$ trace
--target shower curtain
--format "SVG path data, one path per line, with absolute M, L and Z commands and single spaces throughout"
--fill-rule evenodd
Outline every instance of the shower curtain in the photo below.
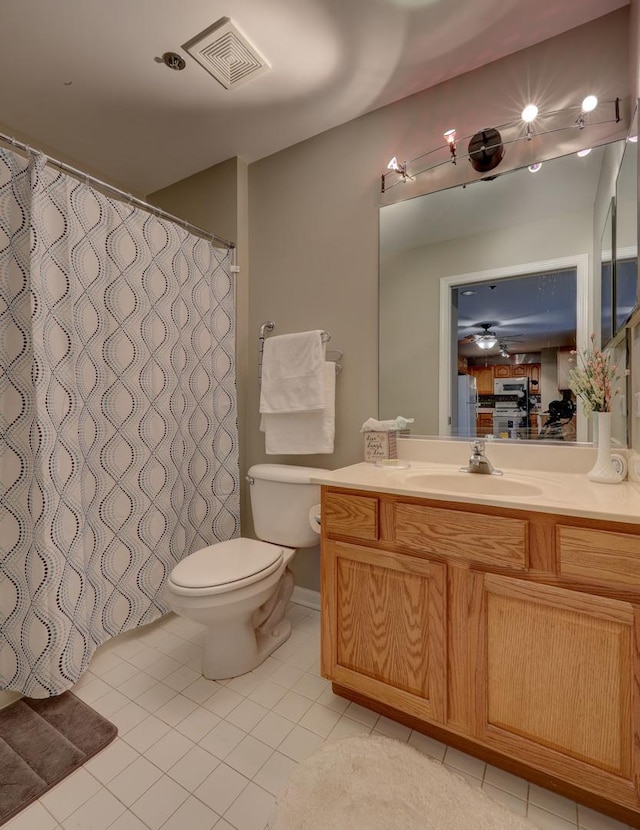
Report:
M 2 441 L 0 457 L 0 686 L 35 698 L 56 695 L 74 685 L 98 645 L 121 632 L 152 621 L 168 610 L 162 593 L 173 564 L 194 550 L 239 535 L 239 484 L 234 342 L 234 297 L 229 253 L 159 217 L 107 197 L 87 184 L 52 169 L 40 155 L 28 161 L 13 152 L 0 150 L 0 392 Z

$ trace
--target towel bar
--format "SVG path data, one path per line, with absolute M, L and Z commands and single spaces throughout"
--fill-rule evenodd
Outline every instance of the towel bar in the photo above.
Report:
M 259 331 L 259 355 L 258 378 L 259 384 L 261 383 L 262 373 L 262 368 L 264 345 L 264 341 L 267 333 L 271 333 L 275 328 L 275 321 L 269 320 L 261 324 Z M 336 375 L 340 374 L 342 370 L 342 366 L 339 362 L 343 357 L 343 351 L 338 349 L 332 349 L 326 351 L 326 356 L 327 360 L 336 363 Z M 324 343 L 328 343 L 331 339 L 331 333 L 323 331 L 321 336 Z

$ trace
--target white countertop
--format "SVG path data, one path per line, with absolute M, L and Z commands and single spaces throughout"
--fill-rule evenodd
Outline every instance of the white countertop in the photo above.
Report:
M 640 484 L 628 480 L 618 484 L 604 484 L 592 482 L 582 473 L 551 472 L 538 470 L 526 471 L 503 468 L 503 477 L 497 477 L 496 487 L 508 491 L 508 482 L 512 482 L 514 489 L 535 488 L 536 494 L 522 495 L 464 492 L 465 487 L 482 490 L 484 478 L 488 489 L 492 486 L 494 477 L 461 473 L 458 466 L 420 461 L 404 461 L 410 465 L 408 469 L 390 469 L 363 462 L 312 478 L 313 483 L 369 491 L 376 491 L 453 502 L 483 504 L 501 507 L 640 524 Z M 452 476 L 446 483 L 447 489 L 437 483 L 431 484 L 429 476 Z

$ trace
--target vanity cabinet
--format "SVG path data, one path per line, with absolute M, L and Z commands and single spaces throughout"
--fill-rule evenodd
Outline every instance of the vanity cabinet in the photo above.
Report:
M 323 486 L 322 543 L 322 670 L 336 691 L 434 736 L 640 827 L 640 527 L 529 511 L 425 499 Z

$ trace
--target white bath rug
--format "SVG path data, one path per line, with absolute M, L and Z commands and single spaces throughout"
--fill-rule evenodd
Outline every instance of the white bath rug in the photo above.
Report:
M 492 800 L 480 790 L 472 787 L 462 778 L 405 744 L 389 738 L 376 736 L 354 736 L 324 745 L 295 769 L 287 786 L 278 799 L 275 814 L 269 826 L 271 830 L 396 830 L 534 830 L 535 825 Z

